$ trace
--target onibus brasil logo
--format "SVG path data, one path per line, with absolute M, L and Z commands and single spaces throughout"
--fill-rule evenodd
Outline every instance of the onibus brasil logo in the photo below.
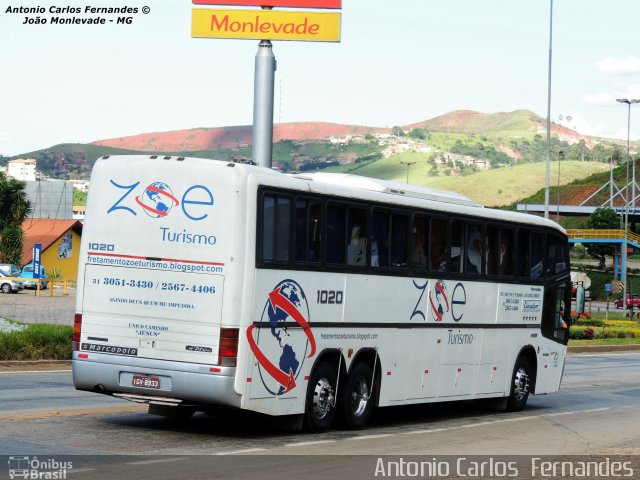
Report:
M 258 362 L 258 368 L 261 380 L 265 388 L 273 395 L 283 395 L 296 387 L 296 381 L 306 358 L 312 358 L 316 352 L 316 344 L 314 336 L 309 324 L 309 308 L 306 296 L 300 285 L 293 280 L 287 279 L 279 283 L 268 295 L 259 325 L 251 325 L 247 330 L 247 336 L 250 347 Z M 298 328 L 302 329 L 305 335 L 294 334 Z M 261 328 L 268 322 L 268 328 Z M 254 329 L 256 333 L 254 338 Z

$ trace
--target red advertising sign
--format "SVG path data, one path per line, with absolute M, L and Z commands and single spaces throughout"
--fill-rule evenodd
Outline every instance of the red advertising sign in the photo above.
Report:
M 193 0 L 193 4 L 200 5 L 222 5 L 245 6 L 281 7 L 300 8 L 341 9 L 341 0 Z

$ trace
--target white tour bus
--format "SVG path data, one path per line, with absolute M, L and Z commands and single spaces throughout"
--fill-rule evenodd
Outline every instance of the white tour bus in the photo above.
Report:
M 363 428 L 375 407 L 471 399 L 500 398 L 504 409 L 522 410 L 529 395 L 558 391 L 562 376 L 568 336 L 571 291 L 567 236 L 557 224 L 535 216 L 483 208 L 462 195 L 350 175 L 320 173 L 287 175 L 247 164 L 192 158 L 152 156 L 118 156 L 99 159 L 93 170 L 82 239 L 74 333 L 73 374 L 76 388 L 149 404 L 150 414 L 181 415 L 223 406 L 303 420 L 310 431 L 325 431 L 338 415 L 351 428 Z

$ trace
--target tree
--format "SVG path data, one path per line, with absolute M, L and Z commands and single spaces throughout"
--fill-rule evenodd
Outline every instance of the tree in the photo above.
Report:
M 618 229 L 620 224 L 620 219 L 613 209 L 609 208 L 597 208 L 588 218 L 585 224 L 585 228 L 590 229 Z M 599 268 L 604 271 L 606 267 L 606 255 L 615 255 L 615 245 L 602 243 L 590 243 L 585 246 L 589 255 L 599 260 Z
M 397 137 L 405 136 L 405 132 L 404 131 L 401 127 L 397 126 L 394 126 L 392 129 L 392 134 Z
M 21 257 L 24 238 L 22 228 L 22 223 L 32 211 L 31 203 L 27 199 L 25 189 L 25 183 L 11 178 L 7 178 L 3 173 L 0 173 L 0 261 L 7 263 L 21 264 Z

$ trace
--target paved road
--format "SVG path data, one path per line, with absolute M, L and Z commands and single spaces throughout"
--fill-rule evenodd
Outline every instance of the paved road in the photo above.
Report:
M 51 323 L 73 325 L 73 319 L 75 311 L 75 289 L 71 288 L 68 289 L 67 295 L 64 295 L 62 289 L 54 288 L 54 296 L 49 296 L 49 290 L 42 291 L 39 297 L 35 296 L 34 291 L 30 290 L 25 290 L 16 294 L 0 294 L 0 318 L 5 318 L 20 321 L 36 323 Z
M 552 395 L 532 397 L 526 410 L 517 414 L 488 411 L 471 402 L 388 408 L 377 411 L 369 429 L 355 432 L 338 429 L 319 435 L 311 435 L 280 428 L 268 418 L 243 412 L 225 412 L 209 416 L 199 414 L 184 422 L 147 415 L 144 407 L 108 397 L 73 390 L 70 372 L 0 373 L 0 455 L 27 456 L 73 462 L 72 479 L 153 478 L 226 478 L 280 479 L 284 477 L 372 479 L 381 457 L 395 462 L 399 458 L 456 465 L 462 455 L 469 461 L 487 461 L 487 457 L 469 457 L 473 455 L 485 455 L 514 462 L 523 478 L 531 478 L 531 455 L 561 455 L 563 460 L 579 461 L 580 457 L 570 455 L 603 455 L 589 460 L 613 458 L 632 462 L 635 474 L 640 475 L 640 368 L 640 353 L 579 355 L 568 358 L 561 391 Z M 504 459 L 504 455 L 524 455 Z
M 377 412 L 369 429 L 357 432 L 337 429 L 322 435 L 309 435 L 276 427 L 269 418 L 240 412 L 225 412 L 210 417 L 200 413 L 184 423 L 145 414 L 144 407 L 108 397 L 73 390 L 70 372 L 0 373 L 0 454 L 114 454 L 176 455 L 251 452 L 271 454 L 444 454 L 557 454 L 583 454 L 621 449 L 640 454 L 640 368 L 640 353 L 573 356 L 568 359 L 561 391 L 553 395 L 532 397 L 526 410 L 520 413 L 499 413 L 485 410 L 470 402 L 458 402 L 438 405 L 385 408 Z

